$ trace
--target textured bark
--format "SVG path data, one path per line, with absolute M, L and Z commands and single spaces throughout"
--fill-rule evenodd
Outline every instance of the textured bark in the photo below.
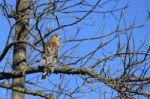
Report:
M 16 23 L 15 37 L 14 40 L 17 41 L 26 41 L 28 33 L 27 28 L 26 30 L 25 25 L 28 25 L 28 19 L 29 11 L 29 7 L 30 1 L 28 0 L 16 0 L 16 14 L 17 16 L 16 21 L 17 25 Z M 26 62 L 26 44 L 16 44 L 14 45 L 13 60 L 13 70 L 16 71 L 23 71 L 25 70 Z M 25 86 L 25 76 L 18 78 L 14 78 L 12 81 L 12 85 L 13 87 L 24 88 Z M 12 99 L 24 99 L 25 94 L 23 93 L 18 92 L 13 90 L 12 95 Z

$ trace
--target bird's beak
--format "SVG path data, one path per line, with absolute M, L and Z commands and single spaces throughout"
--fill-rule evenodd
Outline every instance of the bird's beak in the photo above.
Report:
M 61 40 L 61 37 L 59 35 L 59 40 Z

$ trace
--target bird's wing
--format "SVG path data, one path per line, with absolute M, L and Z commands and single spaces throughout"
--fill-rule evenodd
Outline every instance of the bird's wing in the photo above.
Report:
M 58 50 L 59 46 L 57 46 L 57 44 L 53 42 L 47 42 L 45 45 L 45 54 L 49 56 L 54 55 L 56 56 L 58 54 Z

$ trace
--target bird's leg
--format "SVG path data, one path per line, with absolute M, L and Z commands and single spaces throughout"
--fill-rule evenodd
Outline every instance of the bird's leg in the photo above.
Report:
M 54 71 L 54 66 L 51 66 L 51 71 L 49 72 L 53 73 Z
M 42 80 L 43 79 L 45 79 L 47 74 L 48 74 L 48 71 L 45 65 L 43 68 Z
M 55 59 L 54 57 L 53 61 L 51 61 L 49 65 L 49 69 L 47 70 L 49 70 L 49 74 L 53 73 L 54 71 L 54 65 L 57 61 L 56 57 Z
M 48 71 L 47 69 L 48 75 L 48 76 L 52 73 L 54 72 L 54 68 L 50 63 L 50 66 L 48 66 Z
M 50 70 L 49 68 L 51 74 L 52 73 L 54 72 L 54 65 L 57 61 L 57 59 L 55 57 L 50 65 Z

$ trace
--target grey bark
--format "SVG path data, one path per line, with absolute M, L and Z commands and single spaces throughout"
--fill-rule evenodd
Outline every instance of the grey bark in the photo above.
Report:
M 16 17 L 17 15 L 16 22 L 17 24 L 16 25 L 15 36 L 14 41 L 26 41 L 28 33 L 27 29 L 25 28 L 29 21 L 28 19 L 29 13 L 29 8 L 30 0 L 16 0 Z M 16 71 L 23 71 L 25 70 L 26 62 L 26 45 L 24 44 L 16 44 L 14 45 L 13 56 L 13 70 Z M 12 82 L 12 86 L 20 88 L 25 88 L 25 74 L 23 77 L 17 78 L 13 78 Z M 16 91 L 12 91 L 12 99 L 24 99 L 25 94 L 23 93 L 18 92 Z

